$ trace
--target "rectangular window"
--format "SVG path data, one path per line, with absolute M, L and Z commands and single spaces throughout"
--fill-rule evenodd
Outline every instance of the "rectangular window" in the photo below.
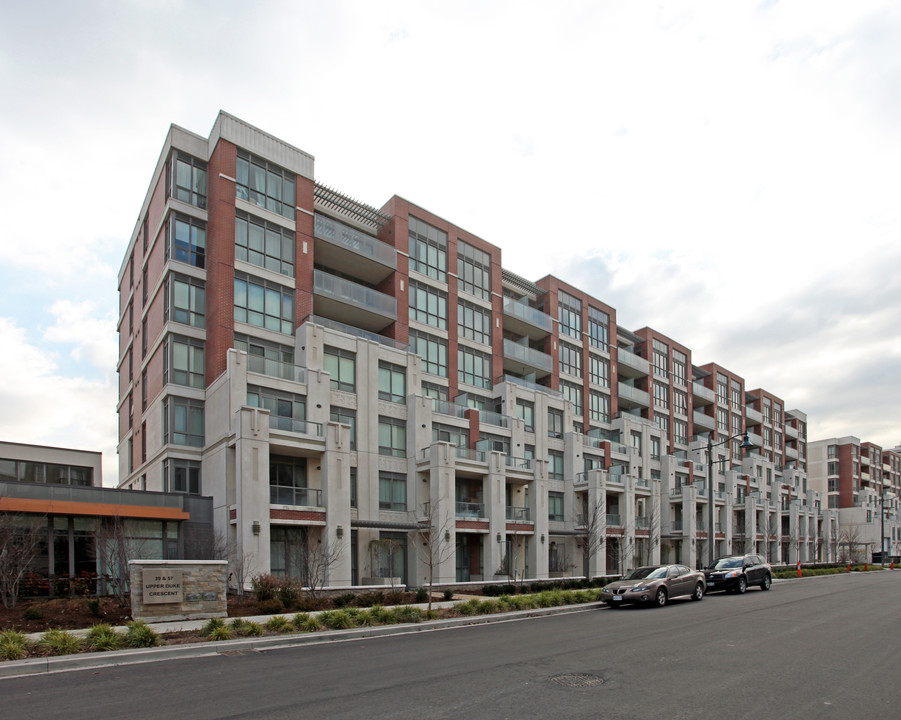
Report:
M 443 377 L 448 377 L 448 345 L 446 340 L 425 334 L 411 329 L 409 333 L 410 351 L 423 357 L 423 372 Z
M 288 335 L 294 335 L 294 313 L 293 290 L 259 279 L 251 280 L 247 275 L 236 273 L 234 281 L 234 320 Z
M 447 233 L 413 216 L 409 216 L 408 221 L 409 251 L 409 265 L 410 269 L 442 282 L 446 282 L 447 276 Z
M 459 300 L 457 305 L 458 309 L 458 333 L 460 337 L 466 338 L 485 345 L 491 345 L 491 312 L 464 300 Z
M 560 391 L 564 398 L 572 402 L 574 409 L 575 416 L 583 416 L 583 391 L 582 387 L 568 382 L 560 381 L 559 386 Z
M 688 397 L 686 392 L 678 390 L 673 390 L 673 404 L 675 412 L 682 415 L 688 415 Z
M 307 489 L 307 459 L 287 456 L 270 455 L 270 503 L 282 505 L 314 507 L 320 506 L 319 491 Z
M 164 360 L 164 383 L 170 383 L 203 389 L 205 385 L 204 380 L 204 352 L 203 341 L 171 335 L 167 340 L 167 350 Z
M 654 402 L 655 406 L 664 409 L 669 409 L 669 386 L 665 383 L 658 381 L 654 381 Z
M 200 462 L 178 459 L 170 459 L 163 462 L 163 487 L 166 492 L 201 495 L 201 466 Z
M 673 425 L 674 443 L 679 444 L 687 444 L 688 440 L 688 425 L 686 421 L 680 420 L 674 420 Z
M 177 199 L 200 208 L 207 208 L 207 163 L 181 152 L 176 152 L 173 159 L 174 171 L 171 175 L 173 179 L 173 185 L 171 189 L 172 196 Z
M 406 476 L 402 474 L 382 471 L 379 474 L 379 506 L 380 510 L 398 511 L 406 511 L 407 507 L 407 483 Z
M 564 455 L 562 451 L 552 450 L 548 450 L 548 475 L 549 479 L 562 480 L 564 479 Z
M 593 390 L 589 390 L 589 419 L 593 421 L 605 423 L 610 422 L 610 397 Z
M 491 388 L 492 384 L 491 377 L 491 356 L 463 346 L 458 346 L 458 381 L 480 388 Z
M 422 396 L 443 402 L 448 402 L 449 398 L 449 392 L 448 387 L 424 381 L 421 384 Z
M 525 400 L 517 399 L 516 406 L 517 417 L 523 420 L 524 422 L 526 432 L 534 432 L 534 403 Z
M 295 242 L 294 233 L 277 225 L 260 220 L 239 211 L 237 211 L 235 223 L 235 259 L 247 262 L 262 268 L 291 277 L 295 277 Z
M 409 284 L 409 314 L 410 320 L 427 324 L 442 330 L 447 329 L 447 293 L 410 279 Z
M 606 352 L 609 346 L 609 323 L 610 321 L 608 313 L 602 311 L 589 305 L 588 308 L 588 339 L 591 346 Z
M 563 438 L 564 428 L 564 412 L 561 410 L 553 408 L 548 408 L 548 436 L 555 438 Z
M 330 411 L 330 421 L 345 424 L 350 426 L 350 450 L 356 450 L 355 436 L 356 420 L 356 411 L 351 409 L 347 409 L 333 406 Z
M 432 423 L 432 442 L 445 442 L 450 443 L 459 448 L 466 448 L 468 445 L 468 433 L 467 429 L 454 426 L 445 425 L 440 423 Z
M 610 371 L 609 360 L 593 354 L 589 354 L 589 379 L 591 383 L 604 387 L 610 387 Z
M 742 406 L 742 389 L 740 383 L 733 380 L 731 383 L 731 401 L 733 410 L 739 410 Z
M 486 300 L 490 299 L 491 283 L 491 266 L 490 255 L 458 239 L 457 250 L 458 289 L 469 294 Z
M 727 434 L 729 427 L 728 422 L 728 411 L 724 408 L 717 408 L 717 430 Z
M 631 447 L 635 449 L 640 453 L 642 449 L 642 437 L 641 432 L 631 431 L 630 435 L 631 443 Z
M 397 457 L 406 457 L 406 425 L 405 421 L 391 417 L 379 416 L 378 432 L 379 434 L 379 454 Z
M 385 400 L 396 403 L 405 403 L 406 399 L 406 370 L 404 367 L 384 362 L 379 362 L 379 398 Z
M 252 156 L 239 149 L 236 166 L 236 197 L 245 200 L 294 221 L 296 199 L 295 182 L 296 176 L 292 173 L 266 161 Z
M 560 522 L 564 521 L 564 494 L 560 492 L 548 492 L 548 517 L 549 521 L 553 521 Z
M 559 372 L 581 378 L 582 374 L 582 358 L 581 349 L 568 343 L 559 342 Z
M 679 350 L 673 349 L 672 353 L 673 357 L 672 376 L 674 383 L 682 386 L 686 386 L 687 370 L 687 355 Z
M 147 407 L 148 398 L 147 381 L 147 371 L 143 370 L 141 378 L 141 392 L 142 408 L 142 412 L 146 411 Z
M 249 368 L 250 372 L 257 372 L 271 376 L 289 380 L 296 380 L 294 365 L 294 351 L 292 347 L 267 342 L 236 333 L 234 337 L 233 347 L 237 350 L 245 352 L 250 356 Z
M 661 441 L 659 437 L 653 436 L 651 438 L 651 447 L 650 452 L 652 460 L 660 460 L 661 456 Z
M 657 427 L 664 431 L 665 437 L 669 438 L 668 437 L 669 433 L 669 418 L 667 415 L 655 414 L 654 418 L 654 422 Z
M 164 444 L 172 444 L 196 447 L 204 447 L 204 407 L 202 402 L 174 396 L 170 396 L 163 402 L 163 432 Z
M 347 392 L 355 392 L 355 354 L 346 350 L 325 346 L 323 356 L 323 369 L 330 374 L 330 388 Z
M 558 293 L 558 307 L 559 333 L 580 339 L 581 333 L 581 301 L 565 292 L 561 290 Z
M 172 259 L 203 269 L 205 267 L 206 231 L 205 222 L 173 213 L 170 224 L 166 226 L 167 238 L 171 235 L 174 239 L 171 243 L 167 242 L 166 255 L 168 259 Z
M 290 393 L 280 392 L 272 389 L 248 385 L 247 390 L 247 405 L 270 410 L 269 422 L 271 428 L 289 432 L 306 433 L 306 397 Z
M 728 381 L 726 376 L 718 373 L 717 376 L 717 394 L 718 404 L 725 406 L 728 405 Z
M 668 377 L 668 355 L 669 349 L 667 345 L 655 339 L 653 342 L 653 355 L 654 373 L 659 376 Z

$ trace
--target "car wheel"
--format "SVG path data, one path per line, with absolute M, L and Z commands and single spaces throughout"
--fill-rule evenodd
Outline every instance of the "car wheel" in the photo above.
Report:
M 744 594 L 747 589 L 747 581 L 746 577 L 742 576 L 738 578 L 736 589 L 737 594 Z
M 655 599 L 654 602 L 657 607 L 664 607 L 667 603 L 668 598 L 666 589 L 662 587 L 659 587 L 655 595 Z
M 768 573 L 764 578 L 760 586 L 763 591 L 769 590 L 772 584 L 772 578 Z
M 704 596 L 704 588 L 703 584 L 699 582 L 696 587 L 691 597 L 693 600 L 698 601 L 702 600 Z

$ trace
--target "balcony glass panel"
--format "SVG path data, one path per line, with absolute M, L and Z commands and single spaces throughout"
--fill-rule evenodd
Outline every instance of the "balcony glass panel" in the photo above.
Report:
M 314 270 L 314 292 L 354 305 L 358 305 L 368 310 L 396 319 L 396 299 L 390 296 L 359 284 L 330 274 L 320 270 Z
M 504 297 L 503 302 L 503 310 L 504 314 L 514 317 L 537 327 L 550 334 L 553 327 L 553 320 L 550 316 L 543 312 L 512 298 Z
M 396 269 L 396 249 L 345 224 L 317 213 L 314 220 L 314 233 L 316 238 L 348 249 L 360 255 L 367 257 L 392 268 Z

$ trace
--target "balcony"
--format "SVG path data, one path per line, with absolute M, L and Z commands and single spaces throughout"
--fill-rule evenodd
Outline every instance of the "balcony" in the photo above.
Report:
M 530 471 L 532 468 L 533 460 L 530 458 L 513 457 L 508 455 L 506 457 L 506 466 L 511 469 Z
M 746 406 L 745 411 L 745 415 L 747 423 L 747 426 L 757 426 L 761 425 L 763 421 L 763 417 L 761 413 L 755 409 Z
M 457 501 L 455 504 L 455 515 L 459 518 L 485 518 L 485 512 L 483 503 Z
M 299 506 L 306 507 L 323 507 L 321 498 L 323 493 L 320 489 L 296 487 L 284 486 L 270 486 L 270 504 L 277 505 Z
M 715 419 L 697 410 L 693 410 L 693 422 L 696 434 L 700 430 L 714 431 L 716 424 Z
M 397 253 L 395 248 L 346 224 L 317 213 L 314 220 L 315 254 L 316 262 L 325 267 L 340 269 L 342 273 L 355 277 L 369 284 L 379 284 L 397 269 Z
M 292 364 L 284 363 L 257 355 L 248 355 L 248 367 L 249 371 L 255 373 L 284 380 L 302 383 L 306 383 L 306 372 L 304 368 Z
M 621 514 L 613 514 L 609 513 L 605 515 L 606 523 L 607 527 L 621 527 L 623 526 Z
M 683 529 L 683 520 L 680 518 L 673 520 L 671 524 L 671 530 L 681 532 Z
M 382 345 L 404 351 L 408 351 L 410 346 L 406 343 L 400 342 L 391 338 L 350 325 L 314 315 L 309 315 L 304 319 L 304 323 L 309 322 L 353 336 L 367 339 Z
M 525 375 L 533 374 L 538 378 L 545 377 L 553 371 L 553 362 L 551 356 L 544 352 L 505 338 L 503 342 L 503 352 L 504 370 Z
M 314 273 L 314 314 L 377 333 L 397 320 L 396 298 L 390 296 L 365 286 L 317 269 Z
M 647 377 L 650 372 L 649 362 L 645 359 L 623 348 L 617 347 L 617 359 L 619 376 L 628 379 Z
M 696 381 L 692 382 L 692 394 L 695 407 L 714 404 L 716 399 L 714 391 L 706 387 L 702 384 Z
M 494 381 L 494 385 L 496 386 L 502 383 L 509 383 L 545 393 L 553 397 L 563 397 L 561 392 L 548 387 L 522 378 L 507 374 L 497 377 Z
M 269 414 L 269 425 L 271 430 L 275 430 L 320 438 L 324 437 L 321 423 L 315 423 L 288 417 L 280 416 Z
M 634 409 L 650 407 L 650 398 L 647 392 L 621 382 L 618 382 L 618 403 L 621 410 L 628 411 Z
M 640 516 L 636 516 L 635 521 L 635 525 L 636 529 L 643 530 L 650 530 L 650 520 L 648 517 Z
M 435 413 L 458 418 L 464 418 L 467 407 L 447 401 L 443 401 L 436 398 L 431 398 L 433 412 Z
M 553 319 L 548 314 L 510 297 L 503 297 L 503 320 L 504 330 L 518 335 L 527 337 L 532 340 L 539 340 L 551 334 L 553 329 Z
M 785 427 L 785 434 L 787 438 L 798 439 L 799 435 L 798 430 L 794 427 L 790 425 L 786 424 Z
M 506 520 L 514 522 L 527 523 L 532 522 L 531 517 L 530 508 L 511 506 L 506 506 Z

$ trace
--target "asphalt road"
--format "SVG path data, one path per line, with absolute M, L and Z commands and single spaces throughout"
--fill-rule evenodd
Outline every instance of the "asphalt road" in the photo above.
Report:
M 698 602 L 676 600 L 663 609 L 626 608 L 597 610 L 407 635 L 321 644 L 261 652 L 80 671 L 0 681 L 0 718 L 130 718 L 456 718 L 603 718 L 607 720 L 642 718 L 750 718 L 807 719 L 899 717 L 898 649 L 901 645 L 901 624 L 898 620 L 901 571 L 799 580 L 777 584 L 767 593 L 754 588 L 743 596 L 713 594 Z

